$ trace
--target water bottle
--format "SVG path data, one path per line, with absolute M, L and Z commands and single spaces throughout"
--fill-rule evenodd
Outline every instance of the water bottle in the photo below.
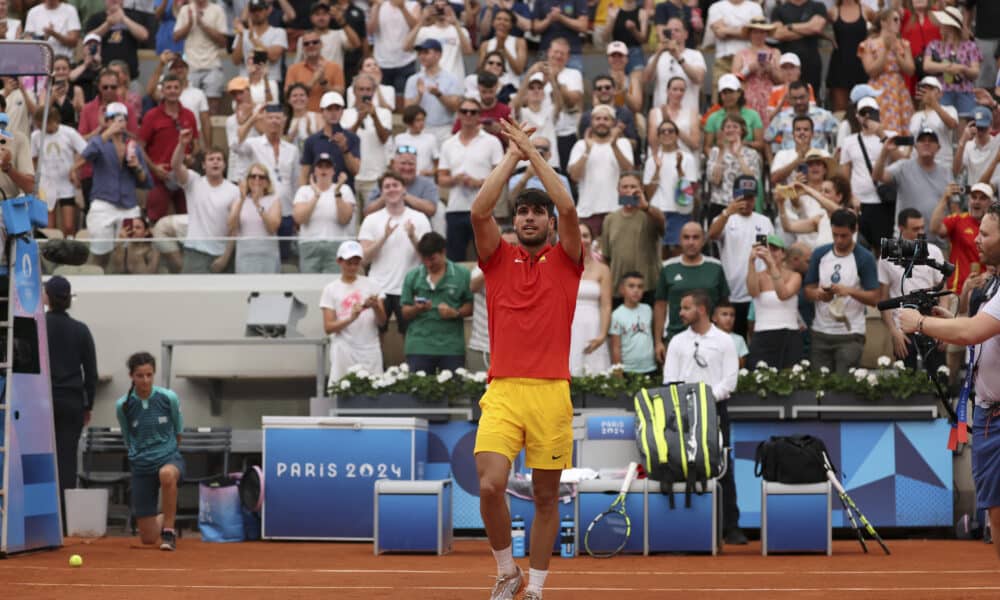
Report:
M 525 524 L 523 518 L 519 515 L 515 515 L 512 520 L 512 553 L 514 558 L 522 558 L 526 556 L 525 535 Z
M 575 523 L 571 516 L 564 516 L 561 521 L 561 535 L 560 556 L 564 558 L 571 558 L 576 555 L 575 546 Z

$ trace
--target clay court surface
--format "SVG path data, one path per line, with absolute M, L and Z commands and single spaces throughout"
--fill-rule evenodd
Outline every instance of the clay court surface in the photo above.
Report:
M 15 599 L 120 599 L 196 598 L 229 599 L 269 598 L 288 599 L 311 598 L 486 599 L 495 567 L 485 541 L 457 541 L 453 553 L 442 557 L 419 555 L 373 556 L 371 544 L 253 542 L 236 544 L 209 544 L 187 537 L 181 539 L 177 553 L 132 548 L 131 538 L 106 538 L 89 541 L 70 538 L 62 549 L 0 559 L 0 597 Z M 975 541 L 889 541 L 893 555 L 862 554 L 857 542 L 836 541 L 833 556 L 760 556 L 759 543 L 728 550 L 719 556 L 622 556 L 607 560 L 554 557 L 545 593 L 546 600 L 600 598 L 619 599 L 708 598 L 799 599 L 803 598 L 902 599 L 1000 598 L 1000 566 L 992 547 Z M 68 557 L 75 553 L 84 556 L 84 566 L 79 569 L 68 567 Z

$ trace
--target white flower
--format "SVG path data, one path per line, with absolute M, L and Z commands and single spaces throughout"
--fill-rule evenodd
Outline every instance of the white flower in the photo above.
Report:
M 872 386 L 876 386 L 878 383 L 878 378 L 876 374 L 872 373 L 873 374 L 869 374 L 866 378 L 868 385 Z
M 867 377 L 869 373 L 867 369 L 863 368 L 859 368 L 854 370 L 853 374 L 857 380 L 861 380 Z
M 371 375 L 368 371 L 363 368 L 360 368 L 356 373 L 357 377 L 358 377 L 362 379 L 367 379 L 371 377 Z
M 382 376 L 381 381 L 384 387 L 388 387 L 396 383 L 396 377 L 395 377 L 389 373 L 387 373 Z
M 768 364 L 764 361 L 758 361 L 755 368 L 767 368 L 768 366 Z
M 887 367 L 891 365 L 892 361 L 890 357 L 885 355 L 883 355 L 878 357 L 877 362 L 878 367 Z
M 800 377 L 800 381 L 805 382 L 807 379 L 806 375 L 803 373 Z
M 905 365 L 904 361 L 900 360 L 898 360 L 894 363 L 893 367 L 898 370 L 902 370 L 905 369 Z
M 453 374 L 450 370 L 446 369 L 439 372 L 437 376 L 437 381 L 442 384 L 445 383 L 453 378 Z
M 941 365 L 937 370 L 938 373 L 945 375 L 950 375 L 950 369 L 945 365 Z
M 820 373 L 823 375 L 827 375 L 830 373 L 830 369 L 827 367 L 824 366 L 820 368 Z
M 775 367 L 770 367 L 769 369 L 771 373 L 775 374 L 778 373 L 778 369 Z
M 825 395 L 825 391 L 821 390 L 820 390 L 816 392 L 816 397 L 819 398 L 823 398 Z
M 800 374 L 803 372 L 803 368 L 801 365 L 797 364 L 792 366 L 792 370 L 793 374 Z
M 739 376 L 746 376 L 749 374 L 749 370 L 745 368 L 741 368 L 739 371 Z
M 384 382 L 382 378 L 375 378 L 371 383 L 372 388 L 375 389 L 380 389 L 384 386 Z
M 459 367 L 454 371 L 455 375 L 457 375 L 464 378 L 468 373 L 468 372 L 465 368 L 461 367 Z
M 474 380 L 478 383 L 485 383 L 488 377 L 488 373 L 484 371 L 481 371 L 474 374 Z
M 407 363 L 401 363 L 398 368 L 401 372 L 405 373 L 409 373 L 410 370 Z
M 409 375 L 407 372 L 400 372 L 397 377 L 396 376 L 397 381 L 403 381 L 407 379 L 408 379 Z
M 761 383 L 764 379 L 764 378 L 763 374 L 759 373 L 754 373 L 754 378 L 757 383 Z
M 849 375 L 850 374 L 852 374 L 855 372 L 856 368 L 852 367 L 851 366 L 848 370 Z
M 341 390 L 347 390 L 351 387 L 351 383 L 348 379 L 344 379 L 340 381 L 340 386 L 339 386 Z
M 399 370 L 398 366 L 390 366 L 385 372 L 386 375 L 394 377 L 399 373 Z
M 799 364 L 803 367 L 808 369 L 811 365 L 810 360 L 802 359 Z
M 421 377 L 426 377 L 427 373 L 423 370 L 419 370 L 416 372 L 416 376 Z

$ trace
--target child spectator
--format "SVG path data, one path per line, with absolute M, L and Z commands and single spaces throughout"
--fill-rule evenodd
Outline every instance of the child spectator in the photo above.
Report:
M 434 178 L 439 154 L 439 145 L 435 136 L 424 130 L 426 119 L 426 112 L 420 105 L 412 105 L 405 108 L 403 112 L 403 121 L 407 128 L 405 132 L 396 135 L 394 139 L 397 153 L 411 153 L 416 155 L 418 175 Z
M 379 293 L 378 286 L 365 276 L 358 273 L 362 270 L 363 256 L 362 246 L 353 239 L 341 244 L 337 250 L 337 262 L 340 268 L 340 278 L 328 284 L 323 290 L 320 301 L 323 317 L 324 332 L 330 336 L 330 371 L 329 382 L 333 384 L 346 374 L 352 365 L 360 365 L 371 374 L 381 374 L 383 370 L 383 360 L 378 329 L 385 324 L 387 317 L 383 303 L 384 294 Z
M 75 198 L 75 189 L 78 185 L 74 163 L 86 145 L 86 141 L 74 128 L 60 124 L 58 115 L 53 112 L 46 124 L 45 147 L 42 149 L 42 134 L 41 129 L 44 116 L 44 107 L 38 107 L 35 113 L 34 118 L 36 129 L 31 135 L 31 155 L 37 162 L 41 176 L 40 189 L 45 190 L 44 199 L 48 206 L 48 227 L 55 228 L 57 224 L 56 208 L 58 207 L 58 219 L 60 228 L 66 238 L 75 236 L 77 208 Z
M 623 299 L 623 304 L 613 311 L 610 332 L 612 364 L 623 364 L 625 372 L 655 376 L 658 370 L 655 359 L 652 329 L 652 308 L 647 304 L 641 302 L 645 289 L 643 274 L 636 271 L 631 271 L 624 274 L 619 285 L 619 292 Z
M 745 366 L 746 358 L 749 353 L 749 348 L 744 337 L 733 331 L 734 328 L 736 315 L 735 308 L 728 299 L 723 298 L 718 301 L 713 311 L 712 322 L 722 331 L 730 335 L 736 348 L 741 368 Z

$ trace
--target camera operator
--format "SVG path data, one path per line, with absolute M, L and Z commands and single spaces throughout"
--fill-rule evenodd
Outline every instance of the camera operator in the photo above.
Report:
M 904 278 L 905 266 L 890 261 L 884 252 L 878 263 L 878 276 L 881 292 L 881 300 L 898 297 L 913 291 L 937 287 L 944 279 L 943 273 L 931 266 L 920 264 L 913 266 L 909 277 Z M 924 240 L 925 222 L 920 212 L 912 208 L 905 208 L 900 213 L 897 220 L 899 231 L 899 239 L 893 240 L 898 248 L 913 247 L 915 251 L 921 251 L 918 246 L 910 246 L 906 243 L 919 244 L 925 247 L 929 257 L 940 263 L 944 263 L 943 252 L 936 246 L 928 243 Z M 914 340 L 901 331 L 896 322 L 894 310 L 883 310 L 882 318 L 892 338 L 894 354 L 897 359 L 903 360 L 908 368 L 917 368 L 917 358 L 918 354 Z M 944 363 L 943 348 L 935 348 L 924 357 L 923 367 L 929 372 L 933 372 Z M 943 296 L 937 300 L 941 306 L 946 306 L 949 297 Z
M 988 436 L 990 420 L 1000 417 L 1000 371 L 995 367 L 1000 361 L 1000 295 L 995 295 L 972 317 L 950 318 L 951 314 L 937 306 L 932 317 L 912 309 L 899 309 L 900 328 L 906 333 L 920 333 L 940 341 L 966 346 L 976 345 L 973 362 L 970 366 L 975 388 L 975 403 L 973 421 L 972 468 L 979 507 L 988 510 L 992 531 L 1000 531 L 1000 435 Z M 983 264 L 991 266 L 1000 265 L 1000 204 L 993 203 L 981 222 L 977 242 Z M 999 558 L 1000 544 L 993 544 Z

